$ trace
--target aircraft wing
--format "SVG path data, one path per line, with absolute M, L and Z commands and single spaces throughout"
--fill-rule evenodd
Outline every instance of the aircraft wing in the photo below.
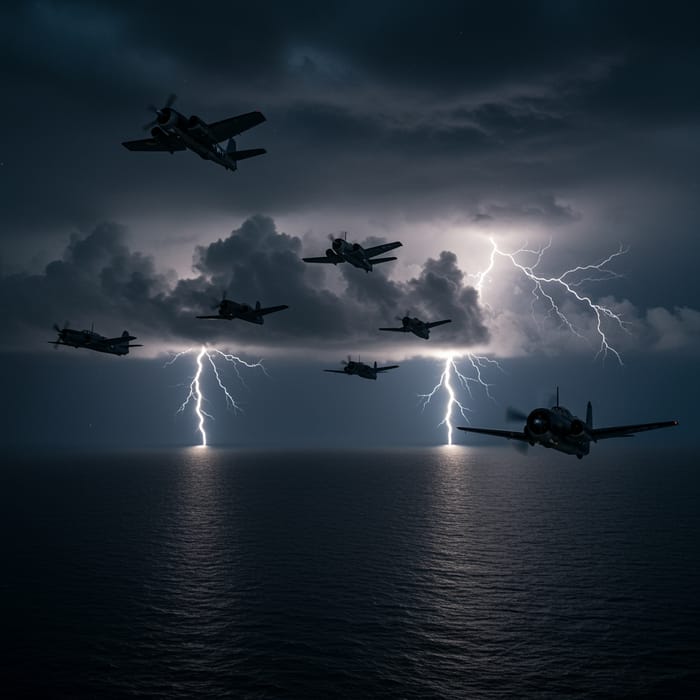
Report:
M 185 145 L 178 139 L 166 140 L 151 138 L 137 140 L 124 142 L 121 144 L 130 151 L 154 151 L 169 152 L 186 150 Z
M 429 328 L 432 328 L 438 326 L 452 322 L 451 321 L 451 319 L 446 319 L 448 320 L 443 320 L 435 322 L 428 323 L 425 325 Z
M 405 327 L 400 327 L 402 328 L 379 328 L 380 331 L 384 331 L 403 332 L 409 332 L 410 329 Z
M 288 305 L 279 305 L 273 307 L 263 308 L 256 310 L 256 314 L 264 315 L 276 312 L 290 308 Z
M 237 135 L 264 122 L 266 119 L 262 113 L 258 111 L 254 111 L 212 123 L 207 125 L 208 132 L 212 135 L 214 142 L 218 143 Z
M 402 246 L 401 242 L 396 241 L 391 243 L 383 244 L 377 246 L 366 248 L 364 250 L 365 256 L 369 258 L 389 251 Z
M 344 258 L 338 256 L 334 257 L 326 256 L 321 257 L 316 257 L 302 258 L 303 261 L 309 263 L 330 263 L 335 264 L 345 262 Z
M 226 320 L 230 320 L 226 317 L 221 315 L 206 315 L 202 316 L 196 316 L 197 319 L 211 319 Z
M 524 432 L 490 429 L 463 427 L 458 427 L 458 429 L 463 431 L 499 437 L 526 442 L 530 441 Z
M 675 426 L 679 425 L 677 420 L 652 423 L 623 426 L 616 426 L 604 428 L 593 429 L 589 432 L 594 440 L 598 440 L 619 437 L 632 437 L 635 433 Z
M 107 344 L 115 344 L 120 343 L 126 341 L 131 341 L 137 339 L 137 337 L 128 335 L 130 336 L 121 336 L 114 338 L 108 338 L 100 339 L 99 343 L 100 342 Z
M 393 369 L 399 367 L 399 365 L 391 365 L 393 366 L 378 367 L 376 368 L 376 372 L 381 372 Z

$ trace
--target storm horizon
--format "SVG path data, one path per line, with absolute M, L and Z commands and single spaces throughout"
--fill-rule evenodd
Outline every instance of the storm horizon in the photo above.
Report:
M 688 8 L 674 7 L 659 16 L 648 7 L 605 6 L 502 3 L 497 9 L 445 3 L 425 14 L 420 3 L 406 5 L 398 18 L 387 6 L 320 13 L 312 2 L 295 9 L 221 11 L 218 23 L 158 16 L 157 29 L 148 21 L 154 11 L 107 4 L 44 2 L 3 8 L 4 72 L 11 76 L 5 118 L 12 128 L 2 155 L 4 233 L 0 270 L 5 384 L 23 409 L 5 411 L 10 444 L 198 444 L 194 414 L 179 414 L 202 346 L 234 354 L 252 364 L 262 359 L 267 372 L 222 370 L 242 413 L 208 394 L 216 409 L 208 424 L 218 444 L 267 444 L 264 431 L 251 426 L 275 423 L 274 445 L 354 445 L 354 434 L 369 435 L 368 444 L 443 444 L 449 396 L 443 388 L 424 406 L 448 362 L 454 362 L 452 423 L 502 426 L 507 405 L 530 409 L 549 401 L 557 384 L 575 414 L 592 398 L 606 423 L 680 419 L 683 427 L 697 421 L 695 360 L 700 342 L 700 286 L 695 282 L 698 102 L 691 86 L 699 57 Z M 120 142 L 143 137 L 142 126 L 172 93 L 176 110 L 209 122 L 260 109 L 267 121 L 237 137 L 239 149 L 265 147 L 267 154 L 241 162 L 233 174 L 191 153 L 129 153 Z M 319 255 L 344 231 L 349 241 L 368 245 L 401 240 L 395 260 L 366 273 L 349 265 L 309 266 L 301 257 Z M 65 323 L 115 337 L 127 329 L 143 346 L 120 358 L 47 345 Z M 260 326 L 239 321 L 202 321 L 223 297 L 253 305 L 289 305 Z M 374 382 L 323 374 L 349 358 L 402 365 Z M 433 330 L 429 340 L 377 331 L 406 315 L 453 322 Z M 671 439 L 664 431 L 638 438 L 654 445 Z M 35 433 L 40 414 L 51 420 L 43 438 Z M 689 445 L 691 435 L 681 427 L 672 438 Z M 43 47 L 36 51 L 20 38 L 31 34 Z M 190 349 L 192 353 L 165 367 L 175 354 Z

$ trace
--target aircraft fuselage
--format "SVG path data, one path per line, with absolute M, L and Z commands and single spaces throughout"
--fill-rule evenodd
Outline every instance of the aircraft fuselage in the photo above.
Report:
M 528 415 L 523 431 L 526 435 L 531 445 L 539 444 L 544 447 L 553 449 L 582 458 L 589 453 L 592 437 L 586 422 L 575 416 L 567 409 L 559 405 L 550 409 L 544 408 L 537 408 Z
M 171 107 L 165 107 L 158 111 L 157 118 L 157 125 L 152 129 L 151 133 L 154 138 L 158 139 L 162 132 L 178 138 L 188 148 L 204 159 L 213 161 L 225 168 L 233 171 L 237 169 L 237 164 L 215 140 L 208 130 L 205 122 L 195 115 L 188 118 Z
M 345 240 L 340 238 L 335 238 L 332 244 L 332 251 L 328 251 L 329 255 L 333 254 L 336 255 L 357 268 L 363 269 L 368 272 L 372 270 L 373 266 L 371 261 L 367 256 L 362 246 L 357 243 L 349 243 Z
M 366 379 L 377 380 L 377 370 L 371 366 L 364 363 L 349 361 L 343 371 L 350 375 L 357 375 Z
M 125 355 L 129 353 L 129 340 L 127 337 L 124 341 L 116 342 L 109 342 L 106 337 L 91 331 L 86 330 L 80 331 L 69 329 L 64 329 L 59 332 L 59 340 L 55 343 L 77 348 L 84 348 L 99 352 L 118 355 Z
M 413 318 L 406 316 L 402 318 L 402 322 L 404 329 L 423 339 L 429 339 L 430 335 L 430 329 L 427 323 L 415 317 Z
M 264 324 L 264 319 L 263 315 L 257 312 L 256 308 L 244 303 L 242 304 L 236 302 L 225 300 L 220 304 L 219 313 L 221 317 L 228 320 L 239 319 L 258 324 Z

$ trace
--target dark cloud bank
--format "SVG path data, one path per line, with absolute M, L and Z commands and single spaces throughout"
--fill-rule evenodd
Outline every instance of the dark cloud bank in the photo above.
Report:
M 302 263 L 301 239 L 277 231 L 273 219 L 260 215 L 249 218 L 226 238 L 194 249 L 193 277 L 178 279 L 174 272 L 160 271 L 154 258 L 128 248 L 125 228 L 115 223 L 103 223 L 85 237 L 73 237 L 61 259 L 49 263 L 42 274 L 16 274 L 0 278 L 0 297 L 13 346 L 31 344 L 39 334 L 49 335 L 51 324 L 67 321 L 82 328 L 94 321 L 96 330 L 106 334 L 120 333 L 124 327 L 150 342 L 174 343 L 215 342 L 302 350 L 326 345 L 354 352 L 370 343 L 388 341 L 376 328 L 395 322 L 395 317 L 408 312 L 426 319 L 451 318 L 454 322 L 440 332 L 441 340 L 466 347 L 487 342 L 489 335 L 476 290 L 465 283 L 465 274 L 458 266 L 455 254 L 446 250 L 424 263 L 418 276 L 403 282 L 388 279 L 388 265 L 368 273 L 345 264 L 328 271 Z M 288 304 L 291 309 L 268 317 L 263 327 L 241 322 L 195 320 L 196 314 L 211 313 L 224 293 L 230 299 L 253 304 L 259 300 L 263 306 Z M 346 288 L 338 294 L 323 287 L 326 273 L 341 275 Z M 364 242 L 375 245 L 378 238 Z

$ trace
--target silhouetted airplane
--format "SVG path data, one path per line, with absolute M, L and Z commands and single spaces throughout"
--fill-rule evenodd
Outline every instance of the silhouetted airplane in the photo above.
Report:
M 348 361 L 341 361 L 345 366 L 343 370 L 334 370 L 324 369 L 325 372 L 337 373 L 349 375 L 357 375 L 363 378 L 368 379 L 376 380 L 378 373 L 384 372 L 399 367 L 398 365 L 394 365 L 382 367 L 378 367 L 376 360 L 372 366 L 359 361 L 355 362 L 348 355 Z
M 458 427 L 464 431 L 489 435 L 514 440 L 525 447 L 537 444 L 576 456 L 580 459 L 590 451 L 590 443 L 609 438 L 633 437 L 634 433 L 675 426 L 679 425 L 677 420 L 660 422 L 600 428 L 593 428 L 592 403 L 588 401 L 585 421 L 575 416 L 567 409 L 559 405 L 559 389 L 557 386 L 556 405 L 550 409 L 538 408 L 526 415 L 512 408 L 507 410 L 507 420 L 526 420 L 523 432 L 466 427 Z
M 410 332 L 423 339 L 429 339 L 430 334 L 430 330 L 434 327 L 452 322 L 448 319 L 435 322 L 425 322 L 415 317 L 411 318 L 407 313 L 403 318 L 397 317 L 403 324 L 401 328 L 379 328 L 380 331 L 386 331 L 401 332 L 405 333 Z
M 339 263 L 348 262 L 354 266 L 363 269 L 367 272 L 371 271 L 374 265 L 395 260 L 396 257 L 370 259 L 376 256 L 402 246 L 401 242 L 393 242 L 364 249 L 359 243 L 347 243 L 347 232 L 343 238 L 335 238 L 331 235 L 328 236 L 332 242 L 332 248 L 327 249 L 325 257 L 314 257 L 302 258 L 305 263 L 327 263 L 336 265 Z
M 240 303 L 226 299 L 224 294 L 221 300 L 214 305 L 214 309 L 218 307 L 218 315 L 211 315 L 195 316 L 199 319 L 231 320 L 238 319 L 258 324 L 263 324 L 265 315 L 283 310 L 288 309 L 288 305 L 281 305 L 272 307 L 262 308 L 258 300 L 254 308 L 247 303 Z
M 156 115 L 155 119 L 143 127 L 151 132 L 151 138 L 123 142 L 123 146 L 132 151 L 163 151 L 172 153 L 188 149 L 196 153 L 205 160 L 210 160 L 229 170 L 236 171 L 238 161 L 260 155 L 265 154 L 266 150 L 261 148 L 238 151 L 233 137 L 265 121 L 264 115 L 258 111 L 251 112 L 208 124 L 196 115 L 186 117 L 172 108 L 176 97 L 173 93 L 162 108 L 149 107 Z M 228 140 L 227 146 L 224 150 L 218 143 Z
M 136 337 L 130 335 L 126 329 L 120 337 L 108 338 L 97 333 L 93 329 L 80 331 L 68 328 L 67 321 L 62 329 L 55 323 L 54 328 L 58 334 L 58 340 L 48 342 L 57 348 L 59 344 L 77 348 L 84 348 L 100 352 L 118 355 L 125 355 L 129 353 L 129 348 L 142 347 L 142 344 L 130 344 Z

